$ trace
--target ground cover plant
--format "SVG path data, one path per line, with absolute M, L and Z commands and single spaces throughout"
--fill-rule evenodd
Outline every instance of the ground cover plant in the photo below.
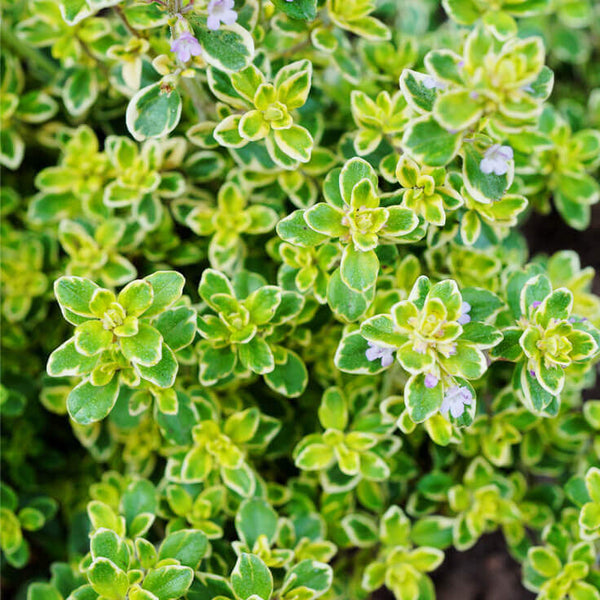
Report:
M 500 530 L 511 556 L 522 564 L 522 585 L 543 600 L 600 600 L 600 401 L 583 394 L 595 384 L 600 342 L 600 299 L 591 292 L 594 270 L 569 248 L 550 255 L 531 255 L 520 227 L 534 211 L 585 231 L 600 195 L 600 5 L 588 0 L 6 0 L 2 15 L 1 106 L 2 446 L 0 537 L 3 587 L 9 597 L 26 600 L 364 600 L 388 593 L 398 600 L 435 599 L 432 576 L 449 550 L 469 550 L 484 534 Z

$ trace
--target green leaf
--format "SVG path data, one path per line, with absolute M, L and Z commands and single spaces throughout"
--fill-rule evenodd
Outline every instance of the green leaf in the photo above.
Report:
M 317 0 L 296 0 L 293 2 L 289 2 L 286 0 L 273 0 L 273 3 L 277 9 L 281 11 L 292 19 L 298 20 L 311 21 L 315 19 L 317 12 Z
M 92 69 L 86 68 L 76 68 L 70 75 L 65 82 L 61 90 L 63 102 L 65 106 L 70 114 L 77 117 L 82 115 L 93 105 L 97 98 L 98 94 L 98 84 L 96 72 Z
M 237 494 L 245 498 L 253 495 L 256 488 L 256 480 L 252 471 L 248 465 L 242 462 L 242 466 L 238 468 L 221 468 L 221 476 L 225 485 L 226 486 Z
M 559 573 L 562 567 L 560 560 L 552 550 L 548 548 L 539 546 L 530 548 L 527 555 L 529 561 L 534 569 L 543 576 L 548 578 L 553 577 Z
M 240 148 L 246 145 L 249 142 L 240 133 L 241 116 L 234 114 L 223 119 L 214 130 L 213 135 L 216 141 L 222 146 L 232 148 Z
M 451 133 L 442 127 L 433 117 L 426 116 L 412 122 L 404 132 L 402 143 L 408 154 L 418 162 L 430 166 L 444 166 L 456 156 L 461 146 L 462 137 L 459 132 Z
M 270 388 L 286 397 L 291 398 L 300 396 L 304 391 L 308 383 L 308 373 L 305 365 L 301 358 L 293 351 L 285 349 L 281 360 L 276 354 L 275 361 L 275 368 L 270 372 L 264 374 L 264 380 Z
M 53 98 L 44 92 L 36 90 L 28 93 L 20 98 L 17 113 L 20 120 L 32 123 L 40 123 L 46 121 L 56 114 L 58 110 L 58 104 Z
M 131 524 L 138 515 L 144 513 L 155 514 L 157 510 L 157 494 L 154 486 L 149 480 L 141 479 L 130 484 L 122 496 L 122 509 L 128 525 Z
M 213 464 L 212 457 L 204 447 L 195 447 L 188 453 L 183 461 L 181 469 L 181 479 L 186 483 L 195 483 L 204 481 L 210 472 Z
M 442 403 L 443 397 L 443 386 L 439 384 L 432 388 L 425 387 L 425 374 L 412 375 L 405 387 L 405 403 L 410 416 L 413 422 L 418 423 L 423 422 L 438 411 Z
M 535 312 L 536 307 L 535 304 L 543 302 L 552 292 L 552 288 L 551 283 L 547 276 L 543 275 L 538 275 L 528 279 L 525 284 L 521 289 L 520 296 L 520 309 L 522 314 L 528 316 Z
M 476 345 L 480 348 L 490 348 L 497 345 L 501 341 L 503 340 L 503 334 L 498 330 L 490 325 L 484 324 L 472 321 L 462 326 L 463 332 L 460 337 L 461 341 L 465 341 Z
M 404 69 L 400 77 L 400 88 L 403 94 L 410 106 L 420 113 L 430 113 L 433 109 L 434 102 L 436 98 L 436 93 L 435 89 L 426 87 L 424 83 L 425 76 L 420 73 L 408 69 Z
M 345 236 L 348 232 L 348 227 L 342 225 L 343 213 L 339 210 L 326 203 L 318 203 L 304 213 L 304 219 L 311 229 L 326 236 L 333 237 Z
M 243 553 L 239 556 L 231 575 L 231 580 L 232 586 L 237 596 L 242 600 L 248 600 L 253 596 L 257 596 L 263 600 L 269 600 L 273 589 L 273 578 L 269 570 L 262 560 L 258 556 L 251 554 Z
M 264 81 L 264 77 L 260 74 L 256 76 L 257 69 L 250 66 L 236 75 L 236 80 L 244 82 L 240 87 L 240 93 L 233 84 L 233 75 L 217 69 L 213 67 L 209 67 L 207 71 L 207 78 L 209 86 L 214 95 L 220 100 L 233 107 L 247 111 L 252 104 L 252 100 L 256 90 L 249 89 L 248 83 L 250 82 L 257 87 Z M 244 73 L 250 68 L 251 74 L 247 75 Z
M 442 549 L 448 548 L 452 543 L 452 528 L 453 522 L 450 518 L 439 516 L 433 516 L 420 519 L 413 526 L 411 532 L 411 540 L 416 544 L 420 546 L 427 546 Z
M 244 541 L 248 548 L 253 548 L 260 535 L 265 535 L 271 544 L 274 540 L 277 528 L 277 514 L 269 504 L 265 500 L 258 498 L 254 498 L 244 501 L 241 505 L 235 517 L 235 525 L 239 538 Z
M 279 70 L 274 83 L 277 91 L 277 99 L 286 106 L 289 111 L 303 106 L 306 102 L 311 87 L 312 69 L 312 63 L 306 59 L 289 64 Z
M 71 338 L 65 342 L 55 350 L 53 351 L 48 360 L 47 369 L 48 375 L 54 377 L 73 376 L 82 375 L 90 373 L 98 361 L 98 356 L 85 356 L 76 351 L 75 338 Z
M 181 565 L 189 567 L 194 570 L 197 570 L 208 549 L 208 540 L 206 536 L 202 531 L 189 529 L 183 529 L 170 534 L 165 538 L 160 547 L 158 556 L 159 560 L 170 559 L 177 559 Z
M 391 39 L 391 32 L 386 25 L 374 17 L 368 16 L 361 16 L 363 17 L 354 18 L 343 23 L 344 28 L 359 36 L 371 41 L 385 41 Z
M 66 23 L 72 26 L 76 24 L 91 14 L 91 11 L 86 0 L 64 0 L 59 4 L 60 12 Z
M 296 245 L 303 247 L 312 247 L 324 242 L 329 239 L 329 235 L 324 235 L 313 230 L 306 221 L 305 216 L 305 210 L 296 210 L 280 221 L 277 225 L 277 234 L 284 240 Z
M 159 387 L 164 389 L 172 387 L 174 384 L 178 369 L 178 362 L 172 350 L 167 346 L 162 344 L 162 357 L 159 362 L 152 366 L 146 366 L 140 363 L 134 363 L 134 367 L 139 373 L 142 378 Z
M 554 203 L 559 213 L 568 225 L 577 230 L 583 231 L 589 227 L 591 219 L 591 213 L 590 206 L 586 204 L 582 204 L 574 201 L 570 198 L 561 190 L 557 189 L 554 194 Z
M 35 582 L 35 583 L 30 584 L 27 590 L 27 600 L 63 600 L 63 596 L 51 584 Z
M 333 581 L 333 570 L 329 565 L 309 559 L 305 559 L 292 567 L 287 573 L 283 582 L 281 593 L 284 597 L 291 593 L 290 597 L 294 597 L 293 591 L 307 589 L 314 593 L 309 597 L 314 598 L 320 596 L 329 590 Z
M 249 105 L 253 105 L 253 101 L 257 91 L 261 84 L 265 83 L 265 77 L 259 69 L 254 64 L 250 64 L 248 67 L 238 72 L 228 75 L 211 68 L 213 75 L 218 74 L 218 80 L 214 79 L 215 83 L 219 80 L 220 94 L 226 93 L 225 101 L 232 97 L 235 98 L 238 93 L 247 101 Z M 228 87 L 224 79 L 228 76 L 234 89 L 226 91 Z
M 250 408 L 240 412 L 236 412 L 229 417 L 225 423 L 224 433 L 236 443 L 245 443 L 252 439 L 258 430 L 260 423 L 260 412 L 255 408 Z
M 368 180 L 376 190 L 378 184 L 377 175 L 372 166 L 365 160 L 361 158 L 353 158 L 345 163 L 339 174 L 339 188 L 341 196 L 346 204 L 350 206 L 352 199 L 352 192 L 355 186 L 364 179 Z
M 277 286 L 263 286 L 250 294 L 244 301 L 244 305 L 248 310 L 250 314 L 250 318 L 252 322 L 258 325 L 262 325 L 268 323 L 274 316 L 282 301 L 282 292 Z
M 238 126 L 239 135 L 246 140 L 251 141 L 256 141 L 264 139 L 269 133 L 270 127 L 267 121 L 265 121 L 261 112 L 257 110 L 252 110 L 243 115 L 240 120 Z
M 597 467 L 591 467 L 586 474 L 585 478 L 586 484 L 591 500 L 596 503 L 600 503 L 600 469 Z M 599 527 L 600 526 L 600 522 L 598 522 Z
M 352 289 L 345 284 L 341 277 L 340 270 L 336 268 L 329 281 L 327 291 L 327 300 L 333 312 L 344 321 L 352 322 L 362 317 L 369 307 L 375 295 L 375 286 L 364 292 L 358 292 Z
M 147 574 L 143 581 L 142 588 L 151 592 L 160 600 L 175 600 L 181 598 L 189 588 L 194 578 L 194 573 L 192 569 L 186 566 L 169 565 L 150 570 Z
M 193 342 L 196 332 L 196 313 L 193 309 L 186 306 L 178 306 L 162 313 L 156 321 L 155 326 L 163 338 L 164 343 L 168 345 L 175 353 Z
M 379 360 L 369 361 L 366 356 L 366 352 L 369 347 L 367 340 L 360 334 L 360 331 L 354 331 L 343 336 L 337 349 L 334 360 L 336 366 L 341 370 L 348 373 L 361 374 L 375 374 L 379 373 L 385 369 Z
M 204 347 L 200 359 L 200 382 L 205 385 L 209 386 L 230 375 L 236 362 L 236 355 L 229 347 L 221 348 Z
M 86 574 L 94 590 L 99 594 L 111 600 L 118 600 L 126 595 L 129 585 L 126 573 L 120 569 L 111 561 L 105 558 L 98 558 L 92 564 Z
M 496 294 L 482 288 L 468 287 L 461 290 L 462 299 L 471 306 L 469 313 L 472 321 L 481 322 L 485 321 L 497 313 L 504 305 L 501 299 Z
M 64 308 L 78 315 L 91 318 L 94 316 L 90 310 L 90 302 L 94 293 L 99 288 L 96 284 L 89 280 L 81 277 L 61 277 L 54 283 L 54 292 L 64 314 Z
M 0 509 L 0 544 L 3 552 L 15 553 L 19 550 L 23 543 L 23 536 L 20 523 L 13 511 L 3 506 Z
M 318 411 L 319 419 L 322 426 L 326 429 L 335 429 L 343 431 L 346 427 L 348 420 L 348 410 L 346 401 L 340 389 L 336 387 L 330 387 L 324 393 Z
M 274 140 L 281 151 L 293 160 L 305 163 L 309 161 L 314 143 L 312 136 L 308 130 L 298 125 L 294 125 L 285 129 L 278 129 L 273 131 Z
M 472 25 L 481 15 L 479 7 L 476 3 L 470 0 L 442 0 L 442 4 L 444 9 L 450 18 L 463 25 Z
M 138 280 L 130 283 L 120 292 L 117 298 L 118 303 L 125 309 L 127 315 L 136 316 L 140 316 L 152 305 L 153 299 L 153 289 L 148 281 Z
M 25 148 L 25 144 L 22 138 L 16 131 L 3 127 L 0 133 L 0 163 L 10 169 L 15 170 L 20 166 L 24 156 Z
M 472 97 L 472 93 L 466 90 L 456 90 L 447 92 L 438 97 L 434 105 L 433 114 L 440 125 L 446 129 L 457 130 L 462 130 L 467 128 L 477 122 L 483 114 L 483 106 L 481 102 Z
M 479 202 L 488 203 L 500 200 L 504 195 L 512 183 L 514 174 L 514 166 L 512 161 L 509 161 L 509 169 L 507 173 L 503 175 L 497 175 L 494 173 L 485 174 L 481 169 L 481 162 L 484 156 L 477 151 L 470 143 L 463 146 L 464 157 L 463 164 L 463 179 L 465 186 L 470 194 Z
M 441 81 L 462 85 L 463 79 L 461 72 L 461 65 L 462 57 L 458 54 L 450 50 L 442 49 L 431 51 L 426 55 L 424 61 L 428 71 Z
M 429 572 L 434 570 L 444 561 L 444 554 L 440 549 L 421 547 L 412 551 L 410 555 L 410 564 L 416 569 L 421 572 Z
M 70 416 L 73 420 L 82 425 L 86 425 L 103 419 L 110 413 L 117 399 L 119 388 L 119 378 L 115 375 L 108 384 L 101 386 L 94 386 L 87 380 L 82 382 L 71 391 L 67 399 L 67 408 Z
M 185 279 L 181 274 L 174 271 L 158 271 L 143 279 L 152 285 L 153 293 L 152 305 L 144 312 L 143 317 L 146 318 L 153 317 L 161 313 L 174 303 L 181 295 L 185 283 Z
M 321 443 L 309 443 L 300 450 L 295 458 L 295 464 L 299 469 L 311 471 L 324 469 L 330 466 L 335 459 L 334 451 L 331 446 Z
M 39 510 L 29 507 L 25 507 L 19 511 L 18 516 L 22 528 L 28 531 L 35 531 L 42 528 L 45 523 L 45 517 Z
M 520 363 L 515 369 L 513 377 L 513 387 L 517 390 L 521 390 L 523 394 L 525 405 L 530 411 L 540 415 L 546 407 L 550 406 L 553 401 L 555 396 L 541 386 L 536 377 L 532 377 L 523 363 Z
M 481 351 L 474 347 L 459 342 L 456 346 L 456 353 L 448 357 L 441 357 L 440 362 L 450 375 L 464 377 L 468 379 L 477 379 L 483 375 L 487 368 L 487 363 L 485 357 Z M 496 342 L 493 339 L 492 343 Z
M 249 65 L 255 54 L 253 39 L 249 32 L 238 24 L 226 25 L 222 24 L 219 29 L 215 31 L 199 26 L 194 29 L 203 51 L 203 58 L 212 66 L 224 71 L 240 71 Z
M 370 517 L 360 514 L 349 514 L 342 518 L 341 522 L 341 526 L 353 545 L 362 548 L 371 546 L 378 542 L 379 536 L 374 520 Z
M 223 273 L 213 269 L 205 269 L 202 274 L 198 289 L 198 293 L 207 304 L 217 312 L 220 306 L 211 300 L 213 296 L 224 295 L 235 297 L 234 291 L 230 281 Z
M 163 342 L 160 333 L 153 327 L 145 323 L 139 323 L 138 333 L 132 336 L 120 338 L 120 347 L 122 352 L 126 359 L 132 362 L 145 367 L 151 367 L 159 363 L 162 357 Z
M 148 138 L 156 138 L 168 135 L 178 124 L 181 116 L 182 106 L 181 96 L 177 90 L 163 89 L 161 82 L 150 85 L 140 90 L 131 98 L 126 111 L 126 123 L 129 131 L 136 141 L 142 141 Z
M 262 337 L 254 336 L 251 340 L 238 346 L 238 356 L 242 365 L 249 370 L 258 374 L 265 374 L 271 372 L 275 368 L 275 364 L 273 354 L 267 342 Z
M 344 283 L 353 290 L 359 292 L 364 292 L 375 285 L 379 269 L 379 261 L 374 250 L 363 252 L 355 249 L 353 245 L 345 246 L 343 253 L 340 270 L 340 274 Z
M 104 558 L 108 559 L 112 562 L 119 568 L 125 571 L 128 569 L 130 557 L 127 547 L 115 532 L 109 529 L 99 528 L 91 535 L 90 548 L 93 559 Z

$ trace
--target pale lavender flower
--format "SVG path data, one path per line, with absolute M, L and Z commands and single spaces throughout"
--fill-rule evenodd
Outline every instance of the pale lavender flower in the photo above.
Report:
M 210 0 L 208 7 L 208 11 L 209 15 L 207 21 L 207 27 L 212 30 L 218 30 L 221 22 L 226 25 L 230 25 L 236 22 L 238 17 L 237 12 L 233 10 L 234 4 L 234 0 Z
M 438 89 L 442 90 L 446 88 L 447 84 L 438 80 L 431 76 L 426 76 L 422 81 L 424 86 L 428 89 Z
M 506 174 L 508 172 L 509 164 L 508 166 L 509 161 L 513 159 L 513 149 L 509 146 L 503 146 L 499 144 L 492 144 L 486 151 L 483 158 L 480 163 L 480 170 L 485 174 L 493 173 L 498 176 Z
M 535 309 L 536 309 L 543 303 L 540 301 L 534 301 L 532 304 L 532 308 Z
M 201 52 L 201 46 L 197 39 L 189 32 L 184 32 L 176 39 L 171 41 L 171 51 L 175 53 L 180 61 L 185 63 L 190 60 L 191 56 L 199 56 Z
M 424 379 L 424 384 L 426 388 L 431 389 L 435 387 L 436 387 L 439 382 L 439 380 L 436 376 L 431 373 L 427 373 Z
M 461 313 L 457 320 L 458 323 L 462 325 L 469 323 L 471 319 L 470 315 L 468 314 L 471 309 L 471 305 L 467 302 L 462 302 L 461 307 Z
M 453 418 L 458 418 L 465 412 L 465 405 L 471 405 L 473 401 L 473 397 L 472 394 L 468 388 L 464 386 L 451 386 L 446 392 L 439 412 L 446 416 L 449 411 Z
M 381 364 L 384 368 L 392 364 L 394 360 L 394 356 L 393 355 L 394 349 L 388 347 L 380 346 L 374 342 L 368 341 L 369 348 L 366 351 L 366 356 L 368 360 L 372 362 L 376 360 L 381 359 Z
M 529 373 L 532 378 L 536 378 L 536 372 L 532 369 L 528 371 L 530 372 Z

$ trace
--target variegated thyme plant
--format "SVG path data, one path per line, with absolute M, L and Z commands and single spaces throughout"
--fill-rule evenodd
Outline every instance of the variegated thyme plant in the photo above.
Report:
M 0 60 L 1 337 L 2 341 L 0 539 L 3 593 L 18 600 L 373 600 L 434 600 L 447 552 L 467 550 L 495 531 L 521 566 L 522 584 L 541 600 L 600 600 L 600 400 L 589 399 L 600 355 L 600 298 L 593 293 L 594 265 L 557 239 L 558 253 L 530 255 L 522 226 L 534 212 L 582 232 L 591 225 L 600 196 L 600 3 L 589 0 L 7 0 L 3 3 Z

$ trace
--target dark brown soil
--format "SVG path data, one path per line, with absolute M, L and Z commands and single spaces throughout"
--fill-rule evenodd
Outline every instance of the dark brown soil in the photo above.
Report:
M 577 231 L 567 226 L 556 212 L 546 215 L 532 213 L 521 230 L 525 236 L 532 256 L 539 253 L 551 254 L 559 250 L 569 249 L 574 250 L 580 255 L 582 267 L 591 266 L 595 268 L 597 272 L 594 282 L 594 293 L 600 294 L 600 241 L 600 204 L 596 204 L 592 209 L 592 218 L 590 227 L 584 231 Z
M 529 600 L 536 597 L 521 585 L 520 565 L 508 555 L 502 533 L 496 533 L 482 537 L 474 547 L 465 552 L 459 552 L 453 549 L 447 552 L 445 561 L 433 575 L 438 600 Z

